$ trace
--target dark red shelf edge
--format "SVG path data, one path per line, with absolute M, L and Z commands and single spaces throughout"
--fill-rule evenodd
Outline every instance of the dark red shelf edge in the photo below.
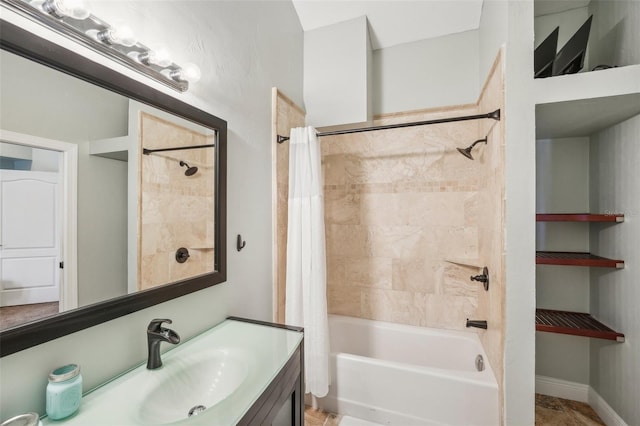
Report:
M 541 324 L 536 324 L 536 331 L 548 332 L 562 334 L 572 335 L 618 341 L 624 342 L 625 337 L 624 334 L 613 331 L 603 331 L 587 329 L 579 329 L 557 326 L 553 326 Z
M 594 317 L 587 313 L 557 311 L 545 309 L 536 309 L 536 331 L 548 332 L 553 333 L 579 336 L 584 337 L 596 338 L 615 341 L 620 343 L 625 341 L 625 335 L 614 330 L 599 321 Z M 538 323 L 538 314 L 548 313 L 545 317 L 545 321 L 550 322 L 554 321 L 553 314 L 569 314 L 587 317 L 591 321 L 598 324 L 600 329 L 590 328 L 567 327 L 560 325 L 551 325 L 543 323 Z
M 542 213 L 540 214 L 536 214 L 536 221 L 539 222 L 610 222 L 619 223 L 624 221 L 624 214 L 590 214 L 586 213 L 564 214 L 546 214 Z
M 624 261 L 620 260 L 603 258 L 595 259 L 567 259 L 565 258 L 561 259 L 553 258 L 555 259 L 540 257 L 536 256 L 536 264 L 547 265 L 581 266 L 616 268 L 624 268 Z
M 536 325 L 536 330 L 540 331 L 549 332 L 560 334 L 574 335 L 584 337 L 596 338 L 608 340 L 613 340 L 617 342 L 618 338 L 624 339 L 624 335 L 620 333 L 594 330 L 586 329 L 575 329 L 557 326 Z

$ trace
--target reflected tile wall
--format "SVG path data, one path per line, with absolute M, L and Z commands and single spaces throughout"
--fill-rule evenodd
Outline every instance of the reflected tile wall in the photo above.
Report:
M 141 200 L 138 248 L 139 252 L 138 275 L 139 289 L 145 289 L 214 271 L 214 163 L 215 149 L 195 149 L 193 150 L 170 151 L 141 156 L 140 196 Z M 140 145 L 149 149 L 211 144 L 215 143 L 215 136 L 200 133 L 146 113 L 141 113 Z M 188 248 L 190 256 L 186 263 L 178 263 L 175 259 L 175 251 L 182 246 Z M 178 165 L 181 160 L 198 167 L 198 172 L 191 176 L 184 176 L 185 168 Z

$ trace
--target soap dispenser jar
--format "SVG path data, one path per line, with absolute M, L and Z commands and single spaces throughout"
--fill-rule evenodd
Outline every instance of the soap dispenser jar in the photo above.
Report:
M 69 364 L 53 370 L 49 375 L 49 381 L 46 391 L 46 410 L 48 417 L 54 420 L 63 419 L 72 415 L 79 409 L 82 396 L 82 377 L 80 374 L 80 367 L 75 364 Z

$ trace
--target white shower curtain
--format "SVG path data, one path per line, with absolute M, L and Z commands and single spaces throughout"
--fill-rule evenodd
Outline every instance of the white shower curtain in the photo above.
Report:
M 326 292 L 326 263 L 323 196 L 323 184 L 320 154 L 320 143 L 313 127 L 291 129 L 289 145 L 289 177 L 286 294 L 285 323 L 304 327 L 305 382 L 307 391 L 318 397 L 324 396 L 328 393 L 329 379 L 329 368 L 328 364 L 329 346 Z

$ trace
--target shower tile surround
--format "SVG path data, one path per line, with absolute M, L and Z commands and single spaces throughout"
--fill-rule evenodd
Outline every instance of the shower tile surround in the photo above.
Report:
M 272 172 L 273 187 L 277 189 L 273 191 L 273 218 L 274 240 L 276 245 L 274 252 L 273 282 L 276 283 L 273 299 L 274 307 L 274 321 L 284 324 L 286 276 L 286 250 L 288 219 L 288 165 L 289 143 L 276 144 L 277 134 L 289 136 L 291 128 L 305 126 L 305 112 L 290 99 L 276 88 L 272 88 L 272 157 L 273 161 Z
M 324 137 L 321 144 L 323 169 L 327 262 L 327 292 L 329 313 L 435 328 L 464 329 L 466 318 L 488 320 L 488 330 L 478 332 L 497 379 L 502 408 L 504 312 L 504 163 L 503 116 L 501 121 L 480 120 Z M 499 52 L 476 104 L 388 114 L 376 118 L 372 124 L 379 125 L 484 113 L 503 108 L 503 54 Z M 286 213 L 288 150 L 287 143 L 278 146 L 275 169 L 277 174 L 277 264 L 278 322 L 284 319 L 284 276 L 286 256 Z M 281 135 L 289 135 L 289 128 L 303 125 L 300 109 L 283 101 L 277 107 L 275 127 Z M 470 281 L 469 276 L 481 273 L 480 267 L 447 261 L 467 259 L 472 263 L 489 266 L 491 281 L 490 291 L 485 292 L 480 283 Z M 464 147 L 488 135 L 488 145 L 480 144 L 473 150 L 474 162 L 457 153 L 456 147 Z

